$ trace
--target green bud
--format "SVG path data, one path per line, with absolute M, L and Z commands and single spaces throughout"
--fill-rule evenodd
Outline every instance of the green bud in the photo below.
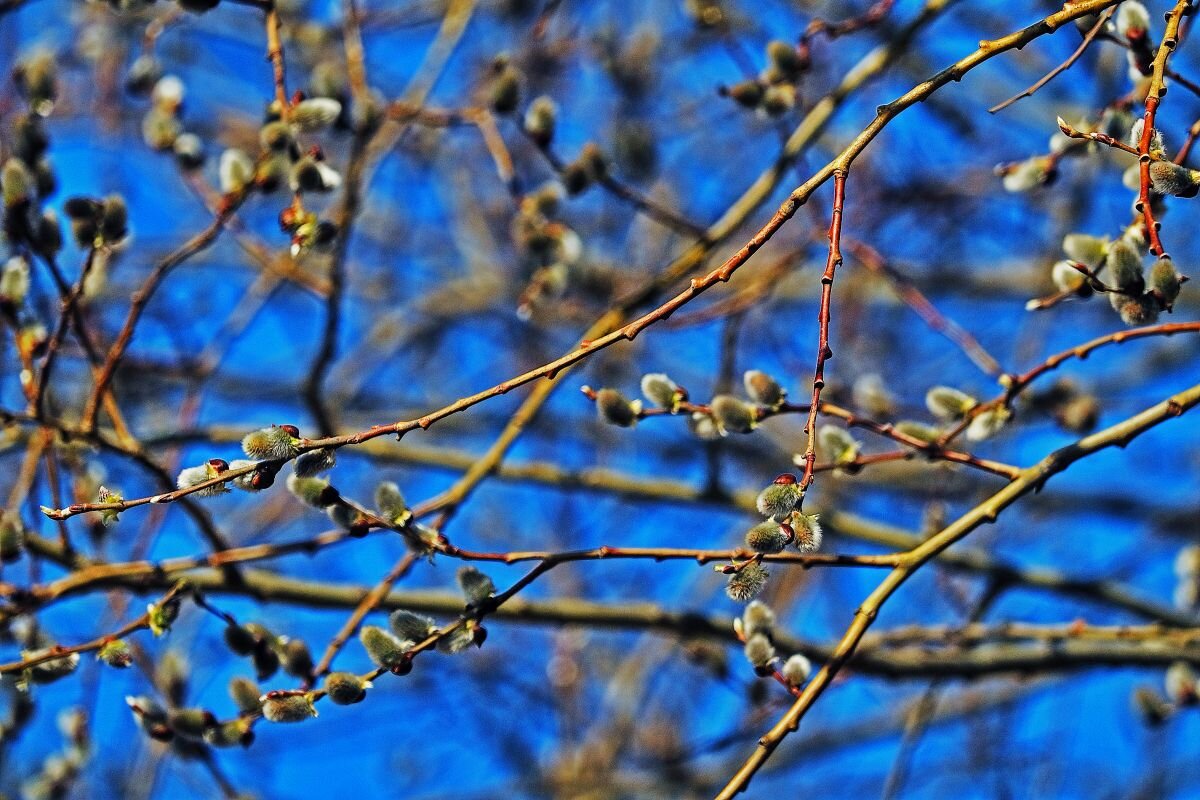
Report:
M 767 86 L 762 96 L 761 108 L 764 113 L 771 117 L 781 116 L 795 107 L 797 97 L 795 85 L 786 83 L 778 83 Z
M 322 130 L 333 124 L 341 114 L 342 108 L 341 103 L 334 99 L 326 97 L 314 97 L 302 101 L 293 107 L 290 120 L 303 132 L 314 132 Z
M 1158 293 L 1165 308 L 1171 309 L 1180 292 L 1183 281 L 1183 276 L 1176 272 L 1173 262 L 1170 258 L 1164 256 L 1157 260 L 1151 270 L 1149 277 L 1148 287 L 1150 291 Z
M 254 738 L 251 719 L 239 717 L 210 727 L 204 731 L 203 740 L 211 746 L 221 748 L 227 748 L 236 746 L 249 747 Z
M 224 151 L 219 159 L 219 185 L 221 192 L 227 195 L 240 193 L 252 184 L 255 179 L 255 165 L 253 161 L 247 154 L 240 150 L 232 148 Z
M 729 576 L 726 589 L 727 595 L 733 600 L 739 602 L 745 602 L 749 601 L 759 594 L 765 587 L 768 576 L 767 570 L 760 564 L 756 562 L 750 562 Z
M 665 374 L 661 373 L 650 373 L 643 376 L 641 382 L 641 390 L 643 395 L 656 406 L 669 410 L 673 413 L 678 410 L 679 404 L 687 398 L 687 393 Z
M 286 673 L 296 678 L 307 679 L 311 674 L 314 667 L 314 663 L 309 649 L 303 640 L 296 638 L 288 641 L 283 648 L 283 665 Z
M 730 432 L 744 434 L 752 432 L 757 426 L 756 413 L 754 407 L 731 395 L 721 394 L 712 399 L 710 406 L 719 431 L 724 435 Z
M 305 692 L 283 691 L 273 691 L 265 694 L 260 698 L 263 716 L 267 721 L 275 723 L 296 723 L 318 715 L 310 695 Z
M 926 443 L 933 443 L 940 437 L 941 431 L 934 427 L 918 422 L 905 420 L 895 423 L 894 428 L 897 432 L 911 438 L 919 440 Z
M 326 676 L 324 683 L 324 689 L 332 702 L 339 705 L 349 705 L 358 703 L 365 699 L 367 689 L 372 687 L 371 683 L 350 672 L 333 672 Z
M 133 660 L 133 655 L 128 643 L 120 639 L 116 639 L 105 643 L 97 652 L 96 659 L 114 668 L 123 669 L 129 667 Z
M 928 391 L 925 397 L 925 403 L 930 413 L 940 420 L 945 421 L 954 421 L 963 418 L 978 402 L 975 398 L 959 390 L 944 386 L 935 386 Z
M 301 442 L 298 429 L 291 425 L 273 425 L 252 432 L 246 435 L 241 442 L 243 452 L 252 459 L 275 459 L 284 460 L 296 457 Z
M 201 708 L 172 708 L 167 713 L 167 724 L 175 732 L 180 735 L 193 740 L 202 740 L 206 730 L 218 723 L 211 713 Z
M 553 100 L 546 96 L 539 96 L 529 105 L 524 118 L 524 129 L 531 139 L 540 146 L 545 147 L 551 143 L 555 132 L 558 110 Z
M 1154 727 L 1159 726 L 1169 718 L 1173 711 L 1172 707 L 1151 688 L 1143 686 L 1137 688 L 1133 694 L 1132 701 L 1134 709 L 1142 718 L 1147 725 Z
M 852 462 L 857 458 L 860 448 L 859 443 L 844 429 L 834 425 L 822 425 L 817 432 L 817 443 L 820 450 L 830 461 L 836 464 L 844 464 Z
M 336 463 L 336 451 L 331 448 L 318 448 L 301 454 L 297 457 L 293 466 L 293 470 L 299 477 L 309 477 L 331 469 Z
M 20 559 L 25 547 L 25 531 L 18 516 L 12 512 L 0 511 L 0 563 L 12 563 Z
M 749 530 L 745 537 L 745 543 L 750 549 L 760 553 L 772 554 L 782 552 L 788 541 L 787 535 L 778 522 L 767 521 L 759 524 Z
M 155 636 L 160 636 L 166 633 L 177 618 L 181 608 L 181 604 L 179 598 L 172 598 L 168 600 L 147 605 L 147 625 Z
M 1092 267 L 1096 267 L 1101 264 L 1105 257 L 1109 244 L 1108 239 L 1079 233 L 1073 233 L 1065 236 L 1062 243 L 1063 252 L 1070 259 Z
M 241 714 L 254 714 L 259 712 L 261 708 L 260 696 L 262 694 L 257 683 L 247 678 L 238 676 L 232 679 L 228 686 L 228 692 Z
M 763 86 L 759 81 L 752 79 L 739 82 L 726 88 L 722 93 L 732 99 L 741 106 L 745 108 L 756 108 L 763 99 Z
M 751 400 L 756 403 L 774 409 L 778 408 L 785 402 L 787 393 L 773 377 L 761 371 L 755 370 L 745 371 L 743 378 L 744 387 Z
M 457 580 L 469 606 L 476 606 L 480 605 L 490 598 L 495 595 L 495 586 L 491 578 L 473 566 L 463 566 L 457 572 Z
M 323 509 L 336 504 L 340 496 L 336 489 L 332 487 L 327 479 L 316 477 L 300 477 L 293 473 L 287 477 L 286 483 L 288 490 L 305 504 L 314 508 Z
M 114 194 L 104 198 L 100 222 L 100 234 L 106 243 L 111 244 L 120 242 L 127 234 L 128 212 L 123 198 L 119 195 Z
M 966 437 L 972 441 L 982 441 L 991 437 L 997 433 L 1007 424 L 1011 417 L 1011 412 L 1006 406 L 998 406 L 981 412 L 973 417 L 965 432 Z
M 606 388 L 596 393 L 596 405 L 598 413 L 602 421 L 616 426 L 629 428 L 634 426 L 642 409 L 639 401 L 628 401 L 618 390 Z
M 788 522 L 794 534 L 793 544 L 801 553 L 811 553 L 819 550 L 823 540 L 823 531 L 819 521 L 819 515 L 796 512 L 791 517 Z
M 514 67 L 506 61 L 497 65 L 497 70 L 489 89 L 489 106 L 498 114 L 509 114 L 515 111 L 520 101 L 522 74 Z
M 781 522 L 791 513 L 802 496 L 798 484 L 796 476 L 789 473 L 785 473 L 778 476 L 772 484 L 762 490 L 756 499 L 756 507 L 759 513 Z
M 1109 246 L 1105 261 L 1108 272 L 1109 280 L 1118 288 L 1137 291 L 1142 285 L 1142 257 L 1130 243 L 1122 239 Z
M 376 507 L 381 517 L 394 525 L 403 526 L 411 519 L 412 515 L 397 484 L 388 480 L 377 484 L 374 497 Z
M 34 180 L 24 162 L 16 158 L 9 158 L 0 169 L 0 191 L 2 195 L 4 207 L 10 209 L 27 202 L 31 199 L 34 191 Z
M 392 634 L 377 626 L 365 626 L 360 633 L 359 638 L 370 659 L 378 666 L 387 669 L 392 669 L 401 667 L 409 661 L 407 654 L 411 647 L 410 643 L 402 641 Z
M 392 612 L 389 618 L 389 628 L 402 640 L 420 643 L 433 633 L 435 626 L 432 619 L 403 609 L 400 609 Z

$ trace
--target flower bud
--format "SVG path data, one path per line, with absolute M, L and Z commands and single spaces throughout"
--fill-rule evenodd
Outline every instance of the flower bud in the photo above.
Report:
M 748 395 L 753 402 L 776 410 L 786 399 L 786 392 L 773 377 L 761 371 L 755 370 L 745 371 L 743 378 L 744 387 Z
M 794 654 L 787 659 L 780 671 L 789 684 L 795 687 L 802 686 L 810 677 L 812 670 L 812 665 L 808 658 L 801 654 Z
M 1060 260 L 1054 264 L 1051 274 L 1052 281 L 1057 289 L 1061 292 L 1078 292 L 1085 289 L 1087 282 L 1087 277 L 1072 265 L 1077 262 L 1069 260 Z
M 639 401 L 628 401 L 618 390 L 606 388 L 596 393 L 596 405 L 599 416 L 603 421 L 616 426 L 629 428 L 635 425 L 641 410 L 641 405 Z
M 113 244 L 121 241 L 127 234 L 128 213 L 126 205 L 121 195 L 112 194 L 105 198 L 103 202 L 99 226 L 100 234 L 106 243 Z
M 54 53 L 43 50 L 39 50 L 21 61 L 13 70 L 13 77 L 19 91 L 29 102 L 31 110 L 39 116 L 47 116 L 53 109 L 57 94 L 57 59 Z
M 681 388 L 664 373 L 649 373 L 642 377 L 640 387 L 643 395 L 656 406 L 669 410 L 673 413 L 678 410 L 679 403 L 687 398 L 687 393 Z
M 2 193 L 4 208 L 9 209 L 28 202 L 32 197 L 34 190 L 34 180 L 23 161 L 16 158 L 9 158 L 0 169 L 0 193 Z
M 713 398 L 710 405 L 711 410 L 719 431 L 724 435 L 730 432 L 745 434 L 752 432 L 757 425 L 756 412 L 754 407 L 731 395 L 721 394 Z
M 172 708 L 167 713 L 167 725 L 177 734 L 196 741 L 202 740 L 204 733 L 208 728 L 216 726 L 217 722 L 214 716 L 206 710 L 201 708 Z
M 221 748 L 227 748 L 236 746 L 249 747 L 253 741 L 254 735 L 251 721 L 246 718 L 239 717 L 210 727 L 204 731 L 203 740 L 211 746 Z
M 381 517 L 396 526 L 402 526 L 408 523 L 412 515 L 397 484 L 389 481 L 384 481 L 377 485 L 374 498 L 376 507 Z
M 1127 40 L 1134 40 L 1145 36 L 1149 29 L 1150 18 L 1145 6 L 1136 0 L 1127 0 L 1119 5 L 1116 17 L 1116 26 L 1118 34 Z
M 263 716 L 267 721 L 275 723 L 291 723 L 300 722 L 317 715 L 311 696 L 306 692 L 275 691 L 264 694 L 260 699 Z
M 1144 131 L 1145 121 L 1144 117 L 1138 117 L 1132 125 L 1128 138 L 1128 142 L 1130 146 L 1136 149 L 1140 149 L 1140 143 Z M 1165 142 L 1162 132 L 1156 128 L 1152 130 L 1149 152 L 1152 154 L 1160 154 L 1165 152 Z
M 495 594 L 495 585 L 491 578 L 473 566 L 464 566 L 457 571 L 457 580 L 469 606 L 479 606 Z
M 228 692 L 241 714 L 254 714 L 259 712 L 261 708 L 260 698 L 262 694 L 257 683 L 247 678 L 238 676 L 232 679 L 228 686 Z
M 1195 197 L 1200 188 L 1200 172 L 1186 168 L 1168 161 L 1152 161 L 1149 167 L 1150 180 L 1153 191 L 1159 194 L 1188 198 Z
M 1012 416 L 1010 409 L 1004 406 L 998 406 L 981 412 L 974 416 L 966 428 L 965 435 L 969 441 L 982 441 L 992 437 L 1007 425 Z
M 1143 686 L 1137 688 L 1133 694 L 1132 701 L 1134 709 L 1142 718 L 1145 723 L 1150 726 L 1159 726 L 1173 713 L 1170 705 L 1153 690 L 1148 687 Z
M 161 77 L 161 67 L 151 54 L 143 54 L 133 61 L 125 75 L 125 90 L 131 94 L 140 96 L 148 94 Z
M 378 666 L 387 669 L 392 669 L 400 666 L 410 660 L 407 654 L 412 647 L 411 643 L 402 641 L 392 634 L 377 626 L 365 626 L 360 632 L 359 638 L 370 659 Z
M 372 687 L 371 683 L 350 672 L 333 672 L 326 676 L 324 683 L 324 689 L 332 702 L 339 705 L 350 705 L 358 703 L 365 699 L 367 689 Z
M 765 521 L 750 529 L 745 536 L 745 542 L 748 547 L 756 552 L 771 554 L 781 552 L 788 542 L 788 536 L 779 523 L 771 521 Z
M 728 87 L 723 87 L 722 94 L 729 97 L 742 107 L 752 109 L 758 106 L 763 98 L 763 86 L 758 80 L 749 79 L 734 84 Z
M 294 473 L 301 477 L 309 477 L 331 469 L 336 463 L 336 451 L 331 448 L 321 448 L 300 454 L 296 459 L 293 466 Z
M 784 41 L 774 40 L 768 43 L 766 50 L 771 70 L 778 75 L 782 81 L 793 81 L 798 78 L 802 68 L 802 63 L 796 47 Z
M 1178 706 L 1187 706 L 1196 704 L 1198 700 L 1197 687 L 1197 675 L 1189 663 L 1184 661 L 1174 661 L 1168 667 L 1164 676 L 1165 689 L 1168 699 Z
M 49 684 L 69 675 L 74 672 L 78 665 L 80 658 L 76 652 L 71 654 L 39 663 L 26 670 L 26 674 L 30 682 L 36 684 Z M 40 658 L 52 652 L 50 647 L 36 650 L 22 650 L 21 657 L 25 660 Z
M 1036 156 L 1024 161 L 998 166 L 996 171 L 1002 178 L 1002 183 L 1005 190 L 1013 193 L 1029 191 L 1039 186 L 1050 183 L 1056 175 L 1052 161 L 1045 157 Z
M 1109 245 L 1108 239 L 1079 233 L 1072 233 L 1065 236 L 1062 243 L 1062 249 L 1065 255 L 1070 259 L 1095 268 L 1103 261 Z
M 1183 276 L 1176 272 L 1173 262 L 1170 258 L 1164 256 L 1157 260 L 1151 270 L 1148 283 L 1148 289 L 1158 294 L 1165 308 L 1171 309 L 1179 294 L 1183 280 Z
M 182 125 L 173 112 L 164 110 L 159 107 L 151 107 L 142 118 L 141 131 L 144 143 L 153 150 L 162 151 L 171 149 L 183 131 Z
M 744 645 L 744 653 L 747 659 L 756 670 L 762 672 L 769 672 L 769 667 L 775 656 L 775 649 L 768 637 L 761 634 L 754 634 L 748 638 Z
M 770 637 L 773 632 L 776 620 L 773 610 L 763 602 L 754 600 L 746 605 L 740 620 L 735 620 L 735 630 L 739 631 L 743 638 L 748 639 L 756 634 L 760 634 Z
M 763 94 L 761 105 L 762 112 L 771 117 L 780 116 L 795 107 L 796 101 L 796 90 L 794 85 L 787 83 L 768 85 Z
M 223 152 L 219 161 L 219 184 L 221 192 L 227 195 L 239 193 L 247 189 L 255 180 L 255 164 L 248 155 L 239 149 L 231 148 Z
M 0 563 L 12 563 L 20 559 L 25 547 L 25 531 L 18 516 L 12 512 L 0 511 Z
M 488 101 L 492 110 L 498 114 L 509 114 L 515 111 L 520 102 L 522 74 L 518 70 L 505 60 L 498 59 L 495 67 L 496 71 L 489 89 Z
M 181 609 L 181 602 L 177 596 L 166 600 L 155 603 L 148 604 L 146 614 L 148 627 L 156 637 L 166 633 L 177 618 Z
M 439 652 L 447 654 L 456 654 L 464 651 L 473 645 L 480 648 L 486 638 L 486 630 L 477 621 L 472 619 L 448 632 L 438 640 L 436 646 Z
M 128 668 L 132 663 L 133 655 L 128 643 L 120 639 L 114 639 L 104 644 L 97 652 L 97 659 L 109 666 L 120 669 Z
M 928 391 L 925 397 L 925 403 L 930 413 L 940 420 L 947 421 L 961 420 L 977 403 L 976 399 L 965 393 L 950 387 L 942 386 L 935 386 Z
M 176 485 L 180 489 L 189 489 L 218 477 L 228 469 L 228 463 L 220 459 L 211 459 L 204 464 L 183 469 L 177 477 Z M 218 483 L 191 493 L 196 497 L 205 497 L 223 494 L 229 491 L 228 487 L 223 483 Z
M 151 737 L 161 741 L 165 741 L 173 738 L 173 734 L 167 725 L 167 712 L 157 701 L 150 697 L 144 696 L 126 696 L 125 700 L 138 723 Z
M 800 500 L 801 494 L 798 487 L 796 476 L 789 473 L 784 473 L 777 477 L 773 483 L 761 491 L 756 500 L 756 508 L 761 514 L 781 522 L 790 514 Z
M 341 114 L 342 108 L 341 103 L 336 100 L 325 97 L 316 97 L 303 100 L 292 108 L 291 115 L 291 120 L 302 132 L 314 132 L 322 130 L 333 124 Z
M 851 436 L 849 432 L 835 425 L 822 425 L 817 432 L 817 444 L 822 453 L 832 462 L 836 464 L 844 464 L 855 461 L 859 453 L 859 443 Z
M 259 644 L 259 639 L 250 628 L 238 625 L 227 625 L 224 632 L 224 639 L 227 647 L 236 655 L 249 656 Z
M 751 562 L 729 575 L 726 590 L 727 595 L 733 600 L 739 602 L 747 602 L 759 594 L 765 587 L 768 576 L 767 570 L 760 564 L 756 562 Z
M 271 425 L 271 426 L 254 431 L 244 437 L 241 443 L 243 451 L 252 459 L 277 459 L 286 460 L 296 456 L 300 442 L 298 429 L 291 425 Z
M 819 515 L 796 512 L 790 518 L 788 523 L 794 532 L 794 539 L 793 543 L 797 550 L 803 553 L 811 553 L 819 550 L 823 540 L 823 531 L 819 521 Z
M 285 673 L 300 679 L 307 679 L 311 675 L 314 665 L 311 653 L 307 645 L 301 638 L 289 639 L 283 648 L 283 656 L 282 661 Z
M 1148 296 L 1134 296 L 1112 295 L 1115 309 L 1119 312 L 1122 322 L 1129 326 L 1139 326 L 1153 323 L 1158 317 L 1159 310 L 1156 303 Z
M 203 142 L 196 134 L 184 133 L 176 138 L 173 146 L 173 150 L 177 163 L 183 171 L 188 172 L 196 170 L 203 166 L 205 158 Z
M 555 132 L 558 110 L 553 100 L 544 95 L 538 97 L 531 103 L 526 112 L 523 123 L 525 131 L 535 143 L 542 147 L 549 145 L 552 141 Z
M 286 486 L 290 492 L 308 506 L 319 509 L 335 506 L 340 498 L 337 489 L 330 485 L 328 479 L 317 477 L 301 477 L 293 473 L 286 479 Z
M 389 628 L 402 640 L 418 643 L 426 639 L 435 629 L 433 620 L 429 618 L 400 608 L 389 615 Z

